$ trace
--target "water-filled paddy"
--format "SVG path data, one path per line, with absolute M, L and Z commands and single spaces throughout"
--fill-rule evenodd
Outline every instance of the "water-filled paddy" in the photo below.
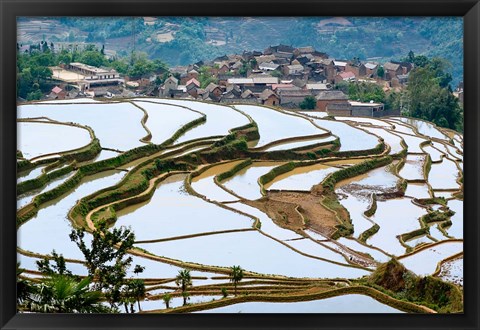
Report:
M 428 185 L 425 183 L 408 183 L 405 193 L 405 197 L 406 196 L 414 198 L 428 198 L 432 197 L 429 191 Z
M 131 206 L 117 212 L 118 218 L 114 227 L 130 226 L 136 235 L 136 240 L 152 240 L 215 231 L 250 228 L 253 222 L 251 218 L 223 208 L 187 193 L 184 187 L 183 174 L 169 178 L 159 184 L 151 200 Z
M 146 130 L 142 127 L 141 123 L 144 113 L 139 109 L 130 103 L 126 102 L 118 103 L 72 104 L 38 104 L 22 105 L 17 108 L 17 118 L 28 118 L 44 116 L 54 120 L 65 122 L 73 122 L 89 126 L 94 130 L 96 136 L 100 141 L 102 147 L 125 151 L 145 144 L 139 140 L 147 135 Z
M 214 166 L 210 168 L 198 176 L 192 178 L 191 187 L 198 193 L 205 196 L 210 200 L 219 201 L 233 201 L 239 199 L 225 190 L 215 183 L 214 178 L 218 175 L 229 170 L 233 167 L 242 161 L 237 161 L 235 162 L 231 162 Z
M 347 247 L 352 250 L 359 252 L 368 254 L 376 260 L 376 261 L 381 262 L 386 262 L 391 259 L 390 258 L 390 257 L 380 251 L 379 251 L 368 246 L 364 245 L 353 239 L 342 237 L 337 240 L 340 244 L 341 244 Z
M 265 189 L 294 190 L 303 190 L 307 191 L 311 189 L 313 185 L 320 184 L 329 174 L 339 170 L 338 168 L 328 166 L 321 164 L 316 164 L 314 165 L 298 167 L 286 173 L 279 175 L 272 181 L 264 185 Z
M 370 297 L 356 294 L 340 296 L 319 300 L 299 302 L 281 303 L 257 302 L 246 302 L 203 311 L 199 313 L 402 313 L 402 312 L 387 305 L 381 303 Z
M 72 225 L 67 218 L 67 214 L 74 205 L 77 200 L 97 190 L 116 184 L 125 174 L 124 172 L 112 171 L 107 171 L 83 179 L 81 184 L 68 194 L 52 202 L 46 207 L 39 210 L 37 215 L 27 222 L 22 225 L 17 231 L 17 243 L 19 247 L 25 250 L 43 254 L 49 254 L 54 248 L 58 253 L 62 253 L 66 258 L 83 259 L 83 255 L 74 242 L 71 242 L 69 235 L 72 229 Z M 87 242 L 91 239 L 91 235 L 85 235 Z
M 401 144 L 402 138 L 382 128 L 377 128 L 365 126 L 362 126 L 363 129 L 368 131 L 384 139 L 384 142 L 390 146 L 390 150 L 389 154 L 395 154 L 400 152 L 403 150 L 403 146 Z
M 425 180 L 424 173 L 424 167 L 426 156 L 424 155 L 407 155 L 405 162 L 403 166 L 399 172 L 399 175 L 403 178 L 407 180 Z
M 320 143 L 330 142 L 336 139 L 336 137 L 332 135 L 324 138 L 305 140 L 294 142 L 287 142 L 275 145 L 276 146 L 269 147 L 264 150 L 268 152 L 274 151 L 294 149 L 313 145 Z
M 444 158 L 441 163 L 435 163 L 431 165 L 431 169 L 428 176 L 428 181 L 433 189 L 458 189 L 459 185 L 457 181 L 459 175 L 459 171 L 454 161 Z
M 430 123 L 420 120 L 412 118 L 402 117 L 393 117 L 416 128 L 420 134 L 430 137 L 441 139 L 443 139 L 444 140 L 449 138 L 446 136 L 441 132 L 431 123 Z
M 430 275 L 434 273 L 436 269 L 439 262 L 444 259 L 451 256 L 463 251 L 463 242 L 444 242 L 428 248 L 427 248 L 416 253 L 400 259 L 399 260 L 405 267 L 419 275 L 422 276 Z
M 285 164 L 282 162 L 256 162 L 251 165 L 245 168 L 238 172 L 232 177 L 225 180 L 220 183 L 225 186 L 225 187 L 233 191 L 240 196 L 247 199 L 254 200 L 262 197 L 260 187 L 257 181 L 259 177 L 267 173 L 275 167 Z
M 335 116 L 335 119 L 341 121 L 351 121 L 363 124 L 367 124 L 389 128 L 393 126 L 392 124 L 382 120 L 372 118 L 364 117 L 349 117 Z
M 405 143 L 408 147 L 407 148 L 409 153 L 423 153 L 423 151 L 420 147 L 420 144 L 428 140 L 414 136 L 410 135 L 401 133 L 395 133 L 402 137 Z
M 432 162 L 439 162 L 445 154 L 437 149 L 430 145 L 426 145 L 428 146 L 424 146 L 423 149 L 426 153 L 430 154 L 430 155 Z
M 464 227 L 463 224 L 464 220 L 463 207 L 463 201 L 455 199 L 448 201 L 448 207 L 456 213 L 451 217 L 452 225 L 446 229 L 448 235 L 461 239 L 463 238 Z
M 88 130 L 79 127 L 57 124 L 38 122 L 17 122 L 17 147 L 23 154 L 24 158 L 31 159 L 46 154 L 62 152 L 86 146 L 91 140 Z
M 308 277 L 331 278 L 339 277 L 350 278 L 360 277 L 369 273 L 361 269 L 338 265 L 300 255 L 287 247 L 255 231 L 222 234 L 157 243 L 137 244 L 137 246 L 157 255 L 161 255 L 184 261 L 189 261 L 209 265 L 228 267 L 235 265 L 241 265 L 243 269 L 264 274 L 275 274 L 296 277 Z
M 248 124 L 250 122 L 246 116 L 228 106 L 223 106 L 210 103 L 181 100 L 163 99 L 157 99 L 153 98 L 148 101 L 175 105 L 184 106 L 194 110 L 199 111 L 207 116 L 207 122 L 196 126 L 188 131 L 176 140 L 176 143 L 181 143 L 186 141 L 210 136 L 227 135 L 230 129 Z M 140 101 L 143 99 L 137 99 Z
M 260 147 L 277 140 L 280 140 L 291 137 L 306 136 L 326 133 L 326 131 L 314 126 L 310 121 L 304 118 L 280 112 L 266 107 L 245 105 L 236 105 L 235 107 L 251 116 L 258 126 L 260 135 L 260 139 L 255 147 Z
M 413 204 L 410 199 L 405 198 L 382 201 L 378 201 L 376 213 L 372 216 L 372 220 L 376 222 L 380 227 L 379 231 L 367 240 L 367 244 L 380 248 L 386 252 L 397 256 L 405 253 L 405 248 L 400 243 L 397 236 L 420 228 L 419 217 L 426 213 L 426 210 Z
M 46 165 L 44 166 L 39 166 L 35 168 L 30 171 L 26 171 L 19 175 L 17 179 L 17 183 L 33 179 L 41 175 L 43 170 L 44 169 Z
M 463 271 L 464 267 L 463 256 L 452 260 L 447 261 L 442 263 L 440 271 L 438 277 L 445 281 L 453 283 L 458 285 L 463 286 L 463 281 L 464 273 Z
M 159 144 L 170 138 L 181 127 L 194 120 L 201 117 L 201 114 L 197 113 L 185 108 L 172 105 L 161 104 L 150 102 L 145 102 L 135 101 L 134 104 L 144 109 L 148 114 L 148 118 L 146 125 L 152 133 L 151 143 Z
M 377 137 L 373 135 L 359 129 L 351 126 L 343 122 L 332 120 L 313 119 L 315 123 L 319 126 L 329 130 L 335 135 L 339 137 L 341 145 L 339 151 L 350 151 L 371 149 L 375 147 L 379 142 Z

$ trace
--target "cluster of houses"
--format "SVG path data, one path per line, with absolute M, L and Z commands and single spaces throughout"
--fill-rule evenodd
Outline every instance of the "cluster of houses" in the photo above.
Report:
M 168 76 L 158 88 L 154 86 L 156 76 L 132 80 L 127 77 L 121 77 L 114 69 L 93 67 L 80 63 L 71 63 L 65 66 L 52 68 L 53 78 L 59 82 L 78 87 L 72 92 L 67 93 L 61 84 L 53 88 L 48 98 L 57 99 L 72 97 L 75 92 L 82 95 L 98 97 L 129 97 L 137 95 L 140 90 L 143 95 L 158 96 L 164 98 L 192 99 L 223 103 L 246 103 L 297 109 L 307 97 L 315 98 L 316 110 L 325 111 L 333 115 L 353 115 L 376 116 L 387 115 L 383 104 L 370 102 L 364 103 L 349 99 L 343 92 L 334 87 L 341 82 L 363 82 L 381 85 L 384 89 L 401 88 L 407 83 L 409 73 L 413 67 L 412 63 L 402 62 L 387 62 L 382 65 L 374 62 L 363 62 L 356 58 L 349 60 L 339 60 L 330 58 L 326 53 L 319 52 L 310 46 L 296 48 L 285 45 L 269 46 L 265 51 L 245 51 L 241 54 L 226 55 L 218 57 L 211 61 L 202 61 L 186 66 L 179 66 L 171 68 Z M 202 74 L 205 81 L 205 74 L 211 82 L 207 86 L 202 86 Z
M 192 65 L 175 67 L 170 69 L 171 74 L 159 88 L 159 96 L 166 98 L 186 98 L 224 103 L 248 103 L 289 108 L 298 108 L 308 95 L 316 99 L 316 109 L 339 115 L 372 115 L 380 116 L 384 108 L 382 103 L 366 103 L 350 101 L 344 93 L 334 88 L 337 83 L 355 81 L 379 84 L 387 90 L 393 88 L 400 88 L 407 83 L 409 73 L 413 67 L 411 63 L 397 62 L 390 62 L 383 64 L 383 75 L 379 77 L 380 64 L 371 62 L 362 62 L 358 59 L 348 60 L 338 60 L 330 58 L 327 54 L 317 51 L 311 46 L 295 48 L 283 45 L 269 47 L 262 52 L 254 51 L 222 56 L 208 62 L 201 61 Z M 209 74 L 216 81 L 201 87 L 200 72 Z

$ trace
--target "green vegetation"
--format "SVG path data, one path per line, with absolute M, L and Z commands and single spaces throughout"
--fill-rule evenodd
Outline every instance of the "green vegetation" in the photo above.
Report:
M 377 198 L 375 193 L 372 193 L 371 198 L 371 203 L 369 207 L 364 213 L 365 216 L 370 217 L 375 214 L 377 207 Z
M 448 128 L 463 132 L 463 111 L 458 102 L 458 99 L 453 95 L 452 90 L 449 84 L 453 78 L 446 70 L 448 66 L 447 62 L 438 58 L 429 59 L 423 56 L 415 56 L 412 51 L 406 59 L 418 65 L 410 72 L 409 80 L 406 92 L 406 106 L 403 110 L 404 114 L 412 117 L 430 121 L 439 126 Z
M 315 97 L 311 96 L 307 96 L 299 105 L 301 109 L 311 109 L 309 110 L 315 109 L 316 105 L 316 101 Z
M 216 179 L 221 182 L 222 181 L 230 177 L 231 177 L 244 168 L 252 164 L 252 160 L 250 159 L 248 159 L 236 165 L 231 169 L 228 171 L 221 173 L 220 174 L 216 176 Z
M 190 271 L 186 269 L 182 269 L 184 270 L 179 270 L 179 272 L 175 280 L 176 285 L 181 289 L 181 293 L 183 298 L 183 305 L 185 306 L 187 303 L 187 301 L 189 294 L 187 290 L 192 284 L 192 280 L 191 278 Z
M 235 265 L 231 267 L 231 272 L 229 276 L 230 277 L 230 281 L 233 283 L 235 292 L 235 295 L 237 295 L 237 286 L 239 282 L 243 279 L 244 274 L 243 273 L 243 269 L 239 266 L 235 266 Z
M 359 236 L 359 240 L 363 242 L 365 242 L 369 239 L 368 238 L 372 236 L 379 231 L 380 227 L 378 224 L 374 224 L 374 225 L 365 231 Z
M 432 276 L 420 277 L 409 271 L 396 259 L 391 259 L 389 262 L 379 265 L 366 282 L 376 288 L 381 288 L 385 290 L 384 292 L 398 299 L 409 301 L 427 306 L 441 313 L 453 313 L 463 311 L 463 301 L 462 294 L 458 288 L 454 285 L 443 281 Z

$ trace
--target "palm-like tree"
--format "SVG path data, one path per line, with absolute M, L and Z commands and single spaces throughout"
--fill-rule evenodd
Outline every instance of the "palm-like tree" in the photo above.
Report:
M 166 309 L 169 309 L 169 305 L 172 298 L 172 297 L 169 293 L 165 293 L 162 297 L 163 300 L 166 306 Z
M 232 266 L 231 269 L 230 276 L 230 281 L 233 282 L 235 290 L 235 295 L 237 295 L 237 285 L 243 278 L 243 269 L 239 266 Z
M 97 291 L 91 291 L 89 287 L 91 282 L 91 278 L 87 277 L 78 282 L 78 280 L 72 277 L 63 275 L 52 275 L 39 285 L 36 293 L 31 298 L 29 304 L 30 310 L 34 312 L 53 313 L 98 313 L 110 311 L 109 309 L 101 304 L 103 296 L 101 292 Z
M 188 293 L 187 291 L 188 287 L 192 285 L 190 271 L 186 269 L 182 270 L 180 270 L 177 276 L 175 281 L 176 285 L 180 287 L 182 292 L 183 300 L 183 305 L 186 305 L 187 301 Z
M 25 270 L 20 267 L 20 265 L 18 261 L 16 266 L 17 290 L 17 308 L 22 306 L 27 302 L 30 297 L 35 291 L 35 286 L 33 285 L 28 281 L 22 278 L 21 275 L 24 271 Z

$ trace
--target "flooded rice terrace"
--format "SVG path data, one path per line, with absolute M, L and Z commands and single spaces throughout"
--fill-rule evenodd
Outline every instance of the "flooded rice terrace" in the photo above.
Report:
M 36 262 L 55 252 L 67 258 L 66 267 L 76 275 L 86 275 L 85 256 L 69 236 L 73 228 L 85 228 L 86 245 L 92 244 L 92 233 L 104 221 L 110 231 L 127 228 L 135 234 L 135 240 L 128 254 L 134 260 L 126 270 L 127 277 L 145 279 L 147 293 L 142 301 L 142 310 L 150 312 L 262 313 L 398 313 L 424 307 L 402 305 L 395 295 L 386 300 L 370 283 L 382 264 L 394 257 L 415 275 L 432 277 L 463 286 L 463 136 L 413 118 L 326 117 L 326 113 L 275 109 L 258 105 L 222 105 L 179 99 L 137 98 L 120 102 L 100 102 L 87 99 L 26 104 L 18 106 L 17 169 L 17 228 L 18 260 L 29 278 L 39 276 Z M 182 269 L 189 269 L 193 278 L 186 307 L 174 279 Z M 230 274 L 234 264 L 243 268 L 243 278 L 234 286 Z M 171 293 L 170 309 L 166 311 L 163 297 Z M 136 264 L 146 267 L 140 275 L 133 269 Z

